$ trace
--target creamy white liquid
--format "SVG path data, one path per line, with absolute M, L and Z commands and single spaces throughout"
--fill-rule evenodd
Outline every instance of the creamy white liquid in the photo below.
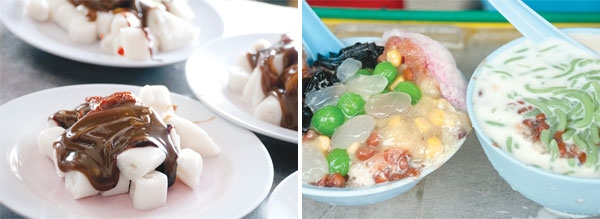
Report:
M 538 100 L 551 106 L 547 107 L 552 113 L 546 114 L 548 124 L 555 129 L 560 126 L 558 118 L 569 118 L 566 130 L 571 130 L 589 145 L 587 151 L 589 160 L 592 152 L 598 157 L 598 147 L 591 142 L 589 132 L 590 127 L 600 125 L 600 107 L 598 103 L 600 99 L 600 57 L 582 51 L 559 40 L 551 40 L 537 46 L 532 45 L 529 41 L 525 41 L 508 49 L 480 66 L 481 74 L 476 78 L 473 93 L 473 105 L 477 121 L 485 134 L 489 136 L 496 145 L 510 152 L 518 159 L 524 162 L 556 173 L 582 177 L 589 177 L 600 178 L 600 161 L 590 162 L 580 164 L 573 158 L 569 159 L 553 156 L 547 146 L 541 143 L 533 144 L 530 137 L 526 137 L 516 128 L 522 124 L 524 119 L 533 118 L 535 113 L 518 113 L 519 109 L 531 105 L 537 108 L 533 101 L 525 101 L 525 105 L 517 102 L 525 100 Z M 590 42 L 600 42 L 600 35 L 586 35 L 578 34 L 576 39 Z M 554 113 L 562 106 L 565 114 L 576 108 L 577 104 L 581 105 L 580 113 L 574 113 L 570 116 L 561 117 Z M 581 94 L 587 95 L 593 104 L 592 108 L 584 106 L 580 100 Z M 584 112 L 586 110 L 594 109 L 591 123 L 587 124 L 578 121 L 589 119 Z M 552 91 L 537 93 L 526 87 L 536 89 L 557 88 Z M 564 141 L 569 145 L 575 143 L 573 138 Z M 559 77 L 569 70 L 573 69 L 572 73 Z M 590 84 L 590 81 L 596 81 L 596 85 Z M 566 88 L 569 92 L 563 92 Z

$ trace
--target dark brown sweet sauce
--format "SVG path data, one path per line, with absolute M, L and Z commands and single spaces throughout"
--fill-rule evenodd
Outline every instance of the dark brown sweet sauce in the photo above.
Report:
M 158 3 L 153 0 L 67 0 L 71 3 L 76 6 L 82 5 L 89 9 L 87 16 L 89 21 L 95 21 L 97 17 L 97 11 L 106 12 L 110 11 L 116 14 L 121 12 L 128 11 L 132 13 L 138 17 L 142 22 L 142 27 L 147 27 L 147 15 L 149 11 L 153 9 L 158 7 L 162 3 Z
M 298 124 L 297 110 L 298 106 L 298 51 L 293 44 L 293 40 L 287 35 L 282 35 L 280 41 L 269 48 L 248 53 L 247 58 L 250 63 L 252 68 L 258 67 L 262 74 L 261 87 L 265 95 L 272 95 L 278 98 L 282 111 L 282 117 L 281 126 L 290 129 L 297 130 Z M 275 66 L 274 59 L 277 54 L 283 54 L 283 72 L 279 75 Z
M 86 103 L 79 106 L 74 110 L 62 110 L 49 117 L 67 130 L 53 145 L 57 152 L 58 167 L 64 172 L 72 170 L 80 171 L 87 177 L 93 187 L 101 192 L 116 187 L 120 174 L 116 164 L 117 156 L 122 152 L 131 148 L 149 146 L 161 148 L 166 155 L 165 162 L 155 169 L 168 176 L 168 185 L 175 183 L 178 153 L 169 134 L 172 127 L 164 123 L 153 110 L 136 102 L 135 98 L 129 92 L 119 92 L 107 97 L 91 97 L 86 99 Z

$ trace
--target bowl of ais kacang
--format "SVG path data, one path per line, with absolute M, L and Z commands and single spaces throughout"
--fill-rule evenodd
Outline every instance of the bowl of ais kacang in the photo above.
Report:
M 559 40 L 550 40 L 534 46 L 530 41 L 521 38 L 510 42 L 490 54 L 475 71 L 469 83 L 467 91 L 467 108 L 476 134 L 488 158 L 498 172 L 511 187 L 529 199 L 552 211 L 573 215 L 600 215 L 600 161 L 599 157 L 600 139 L 599 135 L 600 115 L 600 56 L 583 52 Z M 600 39 L 600 29 L 583 29 L 577 28 L 564 30 L 574 38 L 592 45 Z
M 303 195 L 318 201 L 338 205 L 366 205 L 390 199 L 410 189 L 452 157 L 464 142 L 471 129 L 465 103 L 466 81 L 458 69 L 450 52 L 439 43 L 422 34 L 392 30 L 373 42 L 359 41 L 327 57 L 319 56 L 310 66 L 304 63 L 302 84 L 303 88 L 302 189 Z

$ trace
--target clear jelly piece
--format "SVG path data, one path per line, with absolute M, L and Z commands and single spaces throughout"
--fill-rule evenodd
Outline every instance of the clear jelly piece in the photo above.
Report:
M 337 69 L 336 73 L 338 78 L 341 82 L 345 82 L 346 81 L 350 78 L 355 75 L 358 70 L 362 67 L 362 63 L 359 61 L 355 59 L 351 58 L 346 58 L 340 65 Z
M 384 118 L 396 114 L 408 111 L 411 106 L 411 99 L 409 95 L 405 93 L 401 92 L 390 92 L 371 96 L 365 105 L 365 110 L 366 114 L 378 118 Z
M 307 144 L 302 144 L 302 180 L 307 183 L 316 182 L 326 174 L 328 173 L 328 165 L 325 156 L 321 150 L 317 148 Z
M 347 88 L 344 84 L 338 84 L 308 93 L 307 93 L 305 97 L 305 102 L 307 106 L 311 108 L 312 111 L 315 111 L 325 106 L 337 104 L 338 99 L 342 94 L 346 92 Z
M 367 139 L 372 131 L 374 130 L 376 123 L 375 119 L 371 116 L 367 115 L 359 115 L 347 121 L 342 125 L 336 129 L 331 139 L 331 145 L 336 148 L 347 148 L 355 142 L 360 143 L 364 143 Z
M 349 92 L 357 93 L 365 98 L 365 99 L 372 95 L 378 94 L 382 92 L 386 87 L 388 82 L 386 78 L 382 75 L 359 75 L 354 76 L 345 83 L 347 87 Z

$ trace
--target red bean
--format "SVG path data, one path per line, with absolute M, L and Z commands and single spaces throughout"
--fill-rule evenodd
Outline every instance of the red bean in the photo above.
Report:
M 384 158 L 388 163 L 392 163 L 397 164 L 400 160 L 401 158 L 405 156 L 406 152 L 404 151 L 397 150 L 393 149 L 389 149 L 384 152 Z
M 375 183 L 381 183 L 389 181 L 389 180 L 385 173 L 383 172 L 379 172 L 377 173 L 373 176 Z
M 380 142 L 379 137 L 376 132 L 372 132 L 367 139 L 367 145 L 370 146 L 375 147 L 379 146 Z
M 340 174 L 338 173 L 334 173 L 336 174 L 330 174 L 328 181 L 328 187 L 338 187 L 340 188 L 345 186 L 346 179 Z
M 346 179 L 341 174 L 337 173 L 333 174 L 328 174 L 315 183 L 317 185 L 315 186 L 330 187 L 337 187 L 341 188 L 345 186 Z
M 581 152 L 578 157 L 578 159 L 580 163 L 581 164 L 585 163 L 587 159 L 587 157 L 586 153 Z
M 541 113 L 535 116 L 537 117 L 534 117 L 538 120 L 544 120 L 546 118 L 545 115 L 546 114 Z
M 366 146 L 358 149 L 357 148 L 356 154 L 357 158 L 362 161 L 368 160 L 370 158 L 374 155 L 377 149 L 374 147 L 370 146 Z
M 303 136 L 303 141 L 309 141 L 315 139 L 317 136 L 318 138 L 318 133 L 315 133 L 317 132 L 311 129 L 307 131 Z
M 408 158 L 406 157 L 401 157 L 398 163 L 398 167 L 402 170 L 407 170 L 409 167 Z

